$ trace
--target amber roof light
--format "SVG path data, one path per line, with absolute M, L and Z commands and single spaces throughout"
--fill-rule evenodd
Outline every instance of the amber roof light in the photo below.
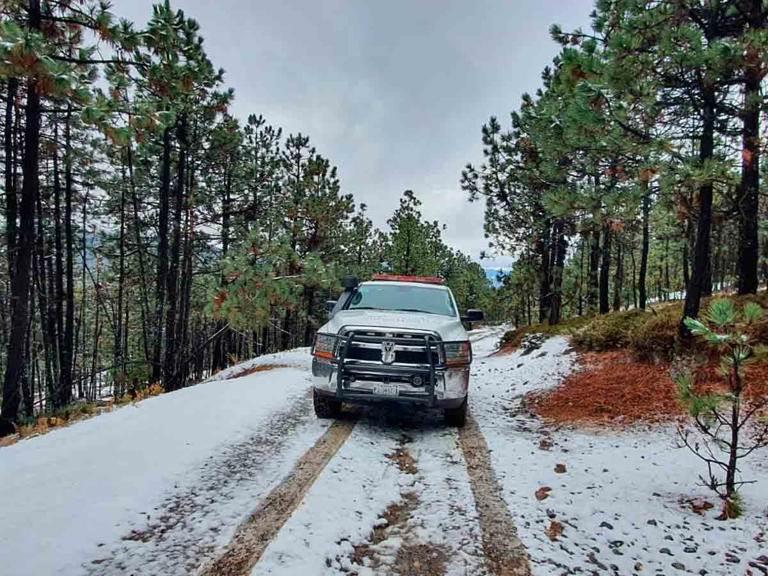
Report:
M 421 283 L 443 285 L 445 284 L 444 279 L 434 276 L 415 276 L 405 275 L 383 274 L 375 274 L 371 277 L 373 281 L 383 281 L 404 282 Z

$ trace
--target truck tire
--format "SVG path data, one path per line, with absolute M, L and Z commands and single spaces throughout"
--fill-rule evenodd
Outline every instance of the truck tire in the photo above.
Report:
M 341 402 L 335 399 L 323 396 L 317 393 L 317 391 L 313 391 L 313 401 L 315 414 L 318 418 L 327 419 L 336 418 L 340 415 L 341 409 Z
M 468 403 L 467 397 L 465 398 L 462 404 L 458 408 L 452 409 L 446 409 L 444 413 L 444 418 L 447 425 L 460 428 L 464 426 L 466 422 Z

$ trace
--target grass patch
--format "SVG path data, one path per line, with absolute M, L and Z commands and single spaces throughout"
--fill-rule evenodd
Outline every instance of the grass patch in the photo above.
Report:
M 573 334 L 573 343 L 589 351 L 602 351 L 614 349 L 626 348 L 629 344 L 632 333 L 641 325 L 647 321 L 649 313 L 641 310 L 633 310 L 629 311 L 617 312 L 595 317 L 583 327 Z

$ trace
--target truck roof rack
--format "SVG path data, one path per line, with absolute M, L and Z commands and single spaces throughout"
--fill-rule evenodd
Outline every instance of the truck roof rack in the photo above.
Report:
M 371 277 L 373 281 L 382 281 L 405 282 L 421 283 L 443 285 L 445 284 L 444 279 L 436 276 L 418 276 L 406 275 L 384 274 L 375 274 Z

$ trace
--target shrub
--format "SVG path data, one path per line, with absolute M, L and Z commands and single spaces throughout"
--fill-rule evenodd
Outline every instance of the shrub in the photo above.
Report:
M 640 310 L 621 311 L 593 318 L 588 324 L 574 333 L 573 340 L 575 344 L 592 351 L 601 351 L 627 347 L 630 342 L 631 335 L 648 317 L 648 313 Z
M 648 315 L 645 320 L 636 327 L 630 335 L 629 344 L 633 353 L 638 360 L 648 362 L 657 362 L 672 361 L 674 354 L 676 337 L 680 320 L 680 311 L 679 306 L 668 306 Z

